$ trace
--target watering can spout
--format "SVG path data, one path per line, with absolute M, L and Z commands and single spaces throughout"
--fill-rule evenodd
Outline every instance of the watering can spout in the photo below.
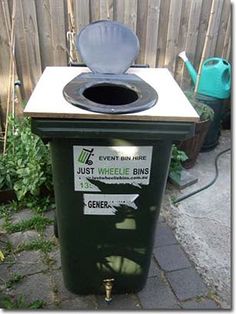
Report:
M 192 80 L 195 85 L 196 83 L 197 77 L 197 73 L 193 66 L 189 60 L 187 56 L 185 51 L 183 51 L 178 54 L 178 55 L 184 62 L 190 75 Z

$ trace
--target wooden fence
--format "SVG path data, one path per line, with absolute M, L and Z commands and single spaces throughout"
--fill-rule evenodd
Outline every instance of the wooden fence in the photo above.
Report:
M 12 95 L 12 86 L 18 77 L 22 84 L 21 89 L 22 97 L 27 100 L 45 67 L 49 65 L 68 65 L 69 56 L 75 57 L 75 51 L 71 50 L 68 39 L 73 32 L 77 32 L 85 25 L 93 21 L 101 19 L 111 19 L 120 21 L 127 25 L 137 34 L 140 41 L 140 52 L 136 62 L 148 64 L 152 67 L 167 67 L 172 73 L 183 88 L 189 87 L 190 80 L 181 60 L 177 56 L 180 51 L 185 50 L 190 59 L 197 68 L 200 62 L 204 46 L 205 48 L 205 57 L 216 56 L 231 60 L 231 5 L 230 0 L 73 0 L 1 0 L 0 7 L 0 96 L 2 112 L 6 112 L 6 106 Z

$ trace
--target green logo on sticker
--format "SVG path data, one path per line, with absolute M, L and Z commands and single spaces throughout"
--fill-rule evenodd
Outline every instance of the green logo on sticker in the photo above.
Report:
M 78 162 L 82 163 L 83 164 L 92 165 L 93 163 L 93 161 L 89 158 L 94 155 L 93 153 L 94 149 L 93 148 L 90 150 L 83 148 L 78 158 Z

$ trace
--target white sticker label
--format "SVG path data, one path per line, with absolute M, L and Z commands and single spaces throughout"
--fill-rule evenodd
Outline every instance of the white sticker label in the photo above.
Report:
M 137 194 L 84 194 L 84 214 L 87 215 L 115 215 L 115 214 L 119 207 L 122 208 L 122 205 L 128 206 L 134 209 L 137 209 L 135 202 L 139 195 Z
M 131 184 L 136 185 L 140 184 L 149 185 L 152 154 L 152 146 L 142 146 L 138 147 L 134 146 L 113 146 L 109 147 L 105 146 L 73 146 L 74 170 L 74 185 L 75 191 L 100 191 L 100 190 L 95 181 L 102 182 L 108 184 Z M 94 179 L 94 182 L 89 181 Z

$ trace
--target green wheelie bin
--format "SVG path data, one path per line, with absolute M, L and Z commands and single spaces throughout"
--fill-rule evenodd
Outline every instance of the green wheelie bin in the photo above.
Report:
M 136 292 L 143 288 L 148 274 L 155 230 L 167 178 L 173 141 L 186 139 L 194 134 L 194 122 L 199 120 L 197 114 L 167 69 L 145 68 L 129 68 L 127 73 L 119 74 L 112 68 L 110 74 L 97 73 L 92 67 L 92 73 L 88 68 L 74 67 L 47 67 L 40 79 L 25 109 L 25 114 L 31 117 L 32 131 L 50 144 L 56 205 L 56 213 L 64 282 L 66 287 L 72 292 L 79 294 L 106 293 L 106 301 L 111 300 L 111 292 L 116 293 Z M 116 97 L 116 104 L 112 101 Z

